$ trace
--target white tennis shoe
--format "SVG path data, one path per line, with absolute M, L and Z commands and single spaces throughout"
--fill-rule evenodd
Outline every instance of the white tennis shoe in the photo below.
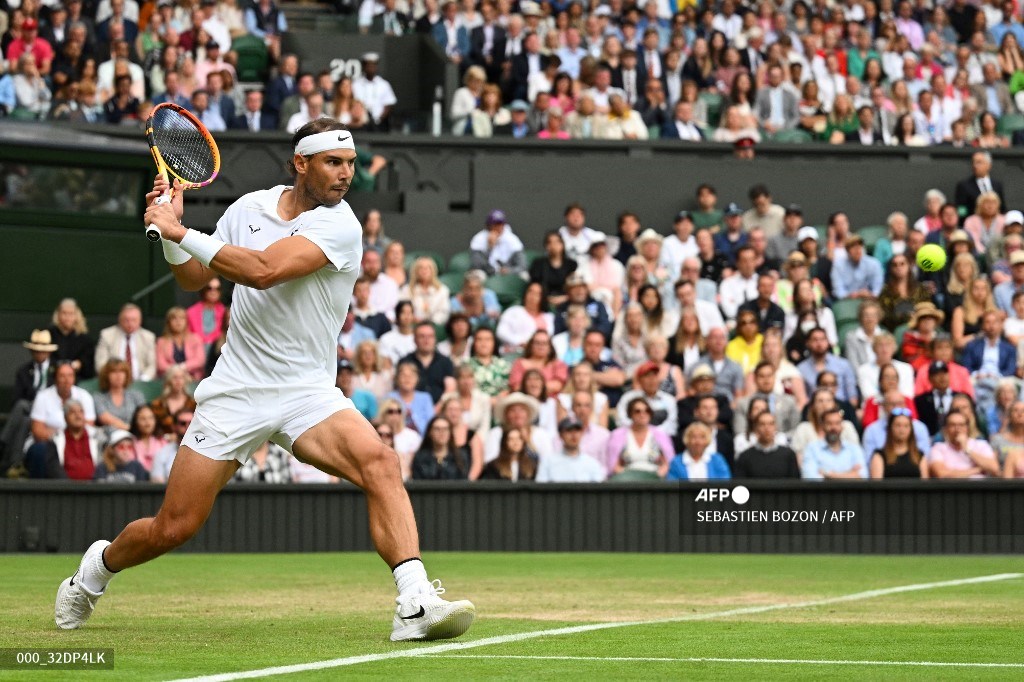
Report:
M 58 628 L 67 630 L 80 628 L 91 616 L 97 602 L 104 592 L 94 593 L 86 588 L 81 580 L 89 561 L 102 561 L 101 555 L 104 549 L 111 544 L 108 540 L 100 540 L 93 543 L 85 553 L 75 574 L 61 583 L 58 589 L 55 606 L 55 621 Z
M 475 607 L 469 600 L 450 602 L 439 597 L 446 592 L 438 579 L 431 583 L 432 591 L 428 593 L 400 596 L 396 598 L 397 606 L 393 622 L 393 630 L 390 641 L 427 640 L 448 639 L 458 637 L 467 631 L 475 618 Z

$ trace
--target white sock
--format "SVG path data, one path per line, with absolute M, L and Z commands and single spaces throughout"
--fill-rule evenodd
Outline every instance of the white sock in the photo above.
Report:
M 102 551 L 94 555 L 90 560 L 86 562 L 83 573 L 80 578 L 85 588 L 91 592 L 96 593 L 100 593 L 104 591 L 110 580 L 114 577 L 115 573 L 109 570 L 104 563 L 102 557 Z
M 392 571 L 400 596 L 428 593 L 433 590 L 421 559 L 411 559 L 400 564 Z

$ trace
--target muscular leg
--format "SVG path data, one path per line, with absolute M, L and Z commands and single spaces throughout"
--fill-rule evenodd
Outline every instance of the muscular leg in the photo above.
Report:
M 326 472 L 346 479 L 363 489 L 367 498 L 371 538 L 380 556 L 392 567 L 404 560 L 419 556 L 418 536 L 412 506 L 402 481 L 398 456 L 396 452 L 383 444 L 372 426 L 354 408 L 338 412 L 301 435 L 292 446 L 296 457 Z
M 104 562 L 110 570 L 117 571 L 144 563 L 176 548 L 191 538 L 204 524 L 210 513 L 217 495 L 231 478 L 239 466 L 236 460 L 219 461 L 207 458 L 182 445 L 176 456 L 169 478 L 164 501 L 155 517 L 139 519 L 128 525 L 105 551 Z

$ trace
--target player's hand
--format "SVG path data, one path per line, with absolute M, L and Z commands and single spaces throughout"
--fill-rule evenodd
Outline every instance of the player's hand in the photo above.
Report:
M 147 208 L 144 218 L 146 225 L 155 227 L 160 231 L 162 238 L 179 243 L 187 230 L 182 226 L 172 203 L 163 204 L 152 204 Z
M 153 190 L 146 195 L 146 202 L 147 206 L 151 206 L 156 199 L 164 194 L 164 192 L 172 186 L 160 174 L 155 175 Z M 176 217 L 180 221 L 183 216 L 183 192 L 181 183 L 175 179 L 173 187 L 174 191 L 171 203 L 175 210 Z

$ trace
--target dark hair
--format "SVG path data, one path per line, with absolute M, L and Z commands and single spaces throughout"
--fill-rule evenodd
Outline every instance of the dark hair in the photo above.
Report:
M 486 333 L 490 335 L 494 344 L 492 355 L 494 357 L 500 357 L 500 350 L 498 346 L 496 334 L 494 330 L 487 326 L 480 326 L 472 334 L 475 342 L 477 336 L 482 333 Z M 477 357 L 477 351 L 478 345 L 474 342 L 471 347 L 471 357 Z
M 348 130 L 345 126 L 335 119 L 326 117 L 322 117 L 307 123 L 297 130 L 292 137 L 291 144 L 292 150 L 303 139 L 309 136 L 323 132 L 338 130 Z M 293 158 L 290 157 L 286 163 L 286 169 L 290 177 L 294 178 L 298 175 L 294 165 Z M 303 74 L 298 77 L 300 78 L 304 75 L 312 75 L 310 74 Z
M 756 258 L 756 252 L 753 246 L 750 246 L 749 244 L 745 244 L 737 248 L 735 252 L 735 256 L 737 260 L 742 252 L 747 251 L 753 252 Z
M 428 327 L 436 332 L 436 328 L 434 324 L 430 321 L 422 320 L 414 325 L 414 330 L 417 330 L 423 327 Z
M 525 384 L 528 378 L 535 376 L 539 377 L 541 380 L 541 387 L 542 387 L 540 396 L 533 396 L 542 404 L 546 402 L 548 398 L 547 387 L 543 374 L 538 369 L 531 369 L 525 372 L 521 380 L 519 390 L 525 394 L 530 395 L 526 390 Z
M 638 217 L 635 213 L 628 211 L 623 211 L 618 215 L 617 222 L 617 226 L 620 230 L 622 225 L 627 218 L 632 218 L 638 222 L 640 222 Z
M 825 411 L 821 416 L 822 422 L 822 426 L 826 417 L 833 414 L 839 414 L 842 420 L 844 416 L 843 410 L 836 406 Z
M 503 428 L 498 457 L 495 461 L 494 465 L 503 478 L 511 478 L 511 467 L 512 455 L 508 448 L 508 441 L 510 434 L 514 431 L 519 433 L 523 441 L 523 451 L 518 457 L 519 470 L 521 479 L 532 480 L 535 476 L 537 465 L 536 455 L 530 450 L 530 443 L 526 435 L 521 429 L 513 428 Z
M 714 186 L 708 183 L 703 183 L 697 186 L 695 194 L 699 196 L 702 191 L 708 191 L 716 196 L 717 196 L 717 192 Z
M 549 363 L 557 359 L 553 343 L 550 343 L 550 336 L 546 330 L 538 330 L 532 335 L 525 345 L 522 357 L 532 359 L 533 355 L 533 346 L 537 337 L 542 334 L 549 336 L 549 351 L 545 362 Z
M 641 404 L 646 407 L 650 410 L 651 408 L 649 402 L 643 397 L 636 397 L 629 401 L 627 408 L 627 415 L 631 415 L 633 412 L 636 406 Z
M 884 445 L 881 452 L 886 464 L 892 466 L 896 463 L 897 455 L 892 433 L 894 421 L 901 417 L 890 415 L 886 427 L 886 436 Z M 911 422 L 911 430 L 908 440 L 908 453 L 914 465 L 918 465 L 921 460 L 921 453 L 918 447 L 913 429 L 913 420 L 910 416 L 902 415 Z
M 567 216 L 571 212 L 575 210 L 579 210 L 581 212 L 586 213 L 584 207 L 578 202 L 572 202 L 565 208 L 564 215 Z
M 464 322 L 469 326 L 470 332 L 470 336 L 473 336 L 472 325 L 469 316 L 461 312 L 456 312 L 451 314 L 444 327 L 448 339 L 452 339 L 454 335 L 453 332 L 455 323 Z
M 154 430 L 152 435 L 158 437 L 162 435 L 160 420 L 156 418 L 153 408 L 148 403 L 139 406 L 134 411 L 130 421 L 130 427 L 129 431 L 137 438 L 141 438 L 142 435 L 138 427 L 138 417 L 143 410 L 150 410 L 154 415 Z
M 431 431 L 436 422 L 440 421 L 444 421 L 448 423 L 450 428 L 449 439 L 446 445 L 450 454 L 454 454 L 456 447 L 454 439 L 454 430 L 450 420 L 441 415 L 437 415 L 430 420 L 424 432 L 420 449 L 426 449 L 431 452 L 436 444 L 431 435 Z
M 648 283 L 641 286 L 637 293 L 637 300 L 643 308 L 645 318 L 649 326 L 660 327 L 664 316 L 664 310 L 661 295 L 657 287 L 653 284 Z M 651 311 L 643 306 L 642 299 L 643 295 L 649 291 L 653 291 L 657 297 L 657 304 Z
M 408 300 L 400 300 L 395 307 L 395 320 L 396 326 L 403 310 L 403 309 L 407 307 L 411 309 L 413 308 L 412 302 Z
M 755 376 L 762 369 L 766 367 L 771 368 L 774 373 L 776 370 L 775 366 L 771 362 L 766 360 L 762 360 L 755 366 L 754 371 Z

